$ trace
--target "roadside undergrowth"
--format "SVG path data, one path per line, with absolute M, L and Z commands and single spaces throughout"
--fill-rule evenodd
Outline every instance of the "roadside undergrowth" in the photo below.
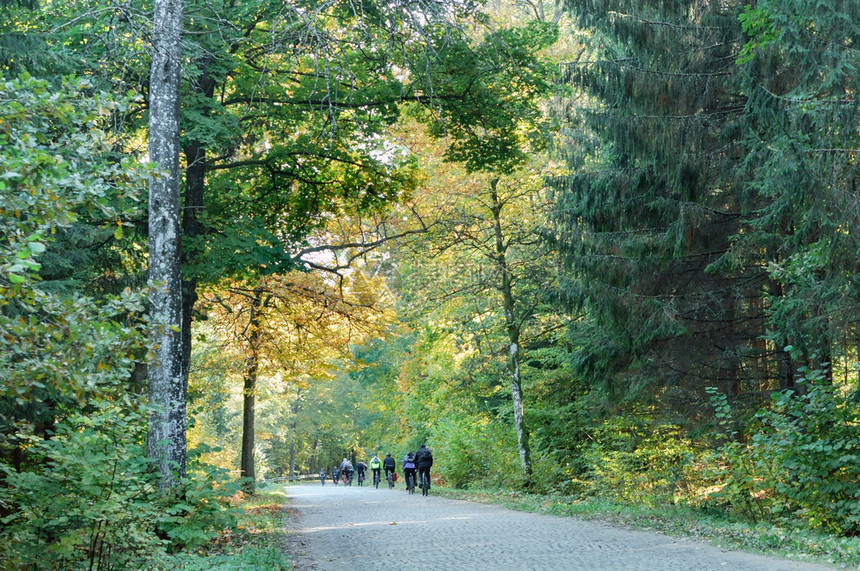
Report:
M 532 494 L 507 490 L 473 489 L 465 490 L 439 487 L 434 489 L 434 493 L 449 498 L 501 505 L 508 508 L 565 517 L 574 517 L 591 521 L 599 521 L 641 530 L 655 531 L 669 535 L 707 541 L 719 547 L 779 556 L 792 560 L 836 565 L 842 568 L 860 568 L 860 538 L 829 535 L 802 529 L 792 529 L 732 518 L 715 510 L 706 511 L 672 505 L 652 506 L 625 505 L 597 498 L 578 498 L 569 496 Z
M 284 540 L 290 512 L 283 486 L 274 486 L 250 496 L 239 492 L 231 500 L 232 507 L 238 510 L 236 527 L 221 530 L 216 538 L 191 553 L 176 554 L 158 562 L 156 569 L 160 571 L 287 571 L 291 569 L 291 562 L 284 549 Z

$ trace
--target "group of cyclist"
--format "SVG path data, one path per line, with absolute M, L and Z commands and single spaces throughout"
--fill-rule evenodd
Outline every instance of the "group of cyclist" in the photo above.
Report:
M 340 465 L 333 468 L 331 474 L 331 478 L 336 487 L 340 481 L 346 486 L 351 486 L 356 473 L 358 477 L 358 485 L 363 485 L 365 473 L 367 469 L 367 465 L 362 461 L 357 462 L 355 466 L 345 457 Z M 321 484 L 324 485 L 327 477 L 325 470 L 321 470 L 320 475 Z
M 336 486 L 340 480 L 346 485 L 352 486 L 353 476 L 357 472 L 359 486 L 363 485 L 365 472 L 369 468 L 373 475 L 373 485 L 378 488 L 381 478 L 381 471 L 385 471 L 385 478 L 390 488 L 393 488 L 397 478 L 397 464 L 390 452 L 382 459 L 375 453 L 367 465 L 362 461 L 357 462 L 355 466 L 345 457 L 340 465 L 332 469 L 331 477 Z M 403 458 L 401 464 L 407 490 L 411 495 L 416 487 L 420 487 L 423 495 L 427 496 L 430 486 L 430 470 L 433 464 L 432 451 L 423 443 L 416 452 L 409 451 Z M 326 474 L 323 469 L 320 473 L 321 484 L 325 486 Z

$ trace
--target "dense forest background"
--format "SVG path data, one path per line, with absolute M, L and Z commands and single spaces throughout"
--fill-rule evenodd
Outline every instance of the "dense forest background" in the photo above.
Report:
M 184 1 L 178 154 L 179 322 L 160 326 L 147 305 L 161 284 L 147 283 L 152 223 L 147 192 L 171 174 L 150 163 L 149 138 L 153 3 L 0 0 L 0 484 L 0 561 L 7 568 L 118 568 L 204 543 L 233 516 L 221 503 L 238 485 L 251 494 L 261 479 L 327 472 L 345 456 L 366 461 L 375 451 L 398 457 L 426 442 L 435 452 L 434 478 L 445 486 L 500 489 L 647 504 L 679 504 L 842 535 L 860 532 L 860 319 L 859 24 L 856 1 L 606 1 L 372 2 Z M 150 381 L 161 339 L 173 339 L 187 430 L 165 445 L 178 454 L 167 480 L 154 463 L 154 417 L 176 403 L 160 403 Z

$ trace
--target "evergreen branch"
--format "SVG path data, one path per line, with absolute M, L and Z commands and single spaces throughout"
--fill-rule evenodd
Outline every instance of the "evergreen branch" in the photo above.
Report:
M 628 115 L 600 112 L 605 110 L 605 108 L 580 108 L 581 110 L 607 118 L 628 119 L 645 120 L 649 119 L 654 120 L 687 120 L 701 118 L 706 118 L 743 112 L 744 107 L 738 107 L 718 111 L 714 111 L 679 115 L 640 115 L 636 114 Z
M 632 57 L 618 60 L 589 60 L 581 62 L 570 62 L 558 65 L 567 67 L 567 72 L 570 68 L 577 67 L 588 67 L 593 65 L 606 64 L 611 64 L 623 68 L 657 76 L 673 78 L 680 77 L 702 78 L 717 77 L 730 77 L 735 75 L 735 71 L 707 72 L 673 72 L 649 69 L 639 66 L 622 63 L 626 61 L 634 61 Z M 726 65 L 730 70 L 735 67 L 732 65 Z
M 736 75 L 734 71 L 714 72 L 672 72 L 650 69 L 637 66 L 613 62 L 609 60 L 610 63 L 615 63 L 620 67 L 640 72 L 645 74 L 656 75 L 662 77 L 691 77 L 695 78 L 710 77 L 728 77 Z
M 784 102 L 805 104 L 844 105 L 856 105 L 856 99 L 847 95 L 842 97 L 826 98 L 804 97 L 791 97 L 777 94 L 767 88 L 749 74 L 745 74 L 749 80 L 755 83 L 756 87 L 771 97 Z
M 638 21 L 640 23 L 653 26 L 665 27 L 677 30 L 687 31 L 692 30 L 715 31 L 721 31 L 725 29 L 725 27 L 676 24 L 668 22 L 649 20 L 637 15 L 623 13 L 615 11 L 608 11 L 607 15 L 618 17 L 624 19 L 630 19 Z
M 842 148 L 824 148 L 822 149 L 809 149 L 805 152 L 810 153 L 822 154 L 827 153 L 842 153 L 855 154 L 860 152 L 860 149 Z

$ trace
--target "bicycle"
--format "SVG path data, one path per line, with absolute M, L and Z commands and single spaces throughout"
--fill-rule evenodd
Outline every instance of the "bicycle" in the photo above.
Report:
M 387 481 L 388 481 L 389 489 L 394 489 L 395 485 L 393 478 L 393 472 L 388 471 L 386 475 Z
M 376 489 L 378 489 L 380 481 L 380 474 L 378 470 L 374 470 L 373 475 L 373 484 Z
M 363 485 L 365 478 L 364 472 L 359 472 L 358 475 L 358 484 L 359 486 L 363 486 Z
M 415 476 L 411 474 L 407 474 L 405 478 L 406 482 L 406 486 L 408 494 L 414 494 L 415 486 Z
M 423 471 L 420 475 L 420 487 L 422 490 L 422 496 L 429 496 L 430 481 L 429 474 Z

